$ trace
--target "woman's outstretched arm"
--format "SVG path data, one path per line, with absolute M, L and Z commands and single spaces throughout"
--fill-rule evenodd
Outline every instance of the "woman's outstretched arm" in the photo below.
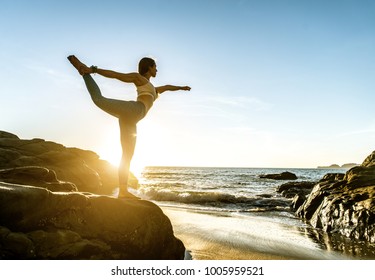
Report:
M 147 83 L 147 79 L 142 76 L 138 73 L 134 72 L 135 73 L 122 73 L 111 70 L 108 70 L 95 67 L 94 69 L 93 67 L 93 72 L 105 77 L 119 80 L 123 82 L 129 83 L 133 83 L 137 86 L 139 86 L 143 85 Z
M 166 91 L 176 91 L 180 90 L 189 91 L 192 89 L 188 86 L 181 86 L 167 85 L 163 85 L 165 86 L 160 86 L 155 88 L 158 93 L 160 94 Z

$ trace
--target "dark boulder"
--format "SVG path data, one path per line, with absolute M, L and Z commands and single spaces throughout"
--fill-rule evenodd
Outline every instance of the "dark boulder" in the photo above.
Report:
M 51 192 L 44 188 L 33 187 L 0 182 L 0 259 L 183 259 L 185 250 L 181 241 L 174 237 L 172 226 L 169 220 L 158 206 L 148 201 L 140 200 L 122 200 L 111 197 L 73 192 L 65 193 Z
M 327 173 L 327 174 L 323 176 L 323 178 L 319 181 L 322 182 L 331 182 L 343 180 L 345 175 L 344 173 Z
M 283 172 L 279 174 L 269 174 L 261 175 L 258 177 L 266 179 L 281 180 L 294 180 L 298 179 L 296 175 L 294 173 L 288 172 Z
M 9 169 L 21 167 L 41 167 L 55 172 L 60 180 L 73 183 L 79 191 L 84 191 L 102 194 L 112 194 L 114 189 L 118 187 L 118 175 L 117 168 L 105 161 L 100 159 L 98 155 L 94 152 L 75 148 L 69 148 L 57 143 L 37 138 L 29 140 L 21 139 L 15 135 L 8 132 L 0 131 L 0 169 Z M 137 180 L 133 175 L 129 184 L 133 187 L 137 187 Z
M 5 131 L 0 131 L 0 138 L 7 139 L 18 139 L 20 138 L 16 135 Z
M 174 236 L 171 223 L 158 206 L 148 201 L 140 200 L 121 200 L 110 196 L 98 195 L 92 193 L 111 194 L 117 185 L 117 169 L 99 158 L 94 152 L 68 147 L 41 139 L 23 140 L 12 134 L 0 130 L 0 259 L 183 259 L 185 250 L 183 243 Z
M 45 188 L 51 191 L 59 191 L 64 192 L 77 191 L 76 187 L 73 183 L 61 181 L 57 179 L 55 172 L 46 168 L 34 166 L 30 166 L 26 167 L 19 167 L 7 169 L 0 169 L 0 181 L 10 183 L 35 186 Z
M 277 192 L 282 194 L 284 197 L 291 198 L 298 194 L 301 196 L 305 196 L 309 194 L 314 186 L 317 182 L 303 181 L 299 181 L 301 182 L 290 182 L 280 185 L 276 190 Z
M 291 208 L 292 208 L 294 212 L 295 211 L 305 202 L 306 198 L 304 195 L 299 194 L 295 194 L 295 196 L 294 196 L 292 201 Z
M 305 201 L 296 212 L 298 216 L 310 222 L 310 224 L 327 232 L 331 232 L 340 233 L 344 236 L 375 243 L 375 150 L 371 155 L 367 157 L 361 166 L 355 167 L 347 171 L 345 175 L 328 175 L 315 186 Z

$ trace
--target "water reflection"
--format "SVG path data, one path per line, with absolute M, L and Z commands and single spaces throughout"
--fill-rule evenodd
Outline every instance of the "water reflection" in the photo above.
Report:
M 370 243 L 366 241 L 353 240 L 340 234 L 336 233 L 327 233 L 319 229 L 315 229 L 311 227 L 306 227 L 301 231 L 309 238 L 323 249 L 332 252 L 339 252 L 353 259 L 375 259 L 375 244 Z

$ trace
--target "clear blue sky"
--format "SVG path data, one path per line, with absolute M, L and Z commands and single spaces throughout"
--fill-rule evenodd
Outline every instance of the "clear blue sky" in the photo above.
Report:
M 270 1 L 266 0 L 188 1 L 113 1 L 34 1 L 0 0 L 0 78 L 0 129 L 14 133 L 23 138 L 41 138 L 80 148 L 93 150 L 106 159 L 117 161 L 120 155 L 117 122 L 92 104 L 80 77 L 66 60 L 67 55 L 74 54 L 87 64 L 124 72 L 135 71 L 139 59 L 146 55 L 157 59 L 158 75 L 153 81 L 154 85 L 172 84 L 192 86 L 192 92 L 166 93 L 159 98 L 147 117 L 139 123 L 138 141 L 134 161 L 137 165 L 237 166 L 250 167 L 313 167 L 335 163 L 360 162 L 375 149 L 375 115 L 373 107 L 375 103 L 375 1 L 348 0 L 332 1 Z M 135 87 L 95 76 L 103 94 L 111 98 L 136 99 Z

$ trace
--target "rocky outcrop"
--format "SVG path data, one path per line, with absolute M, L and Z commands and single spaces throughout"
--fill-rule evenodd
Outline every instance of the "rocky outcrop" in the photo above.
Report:
M 4 183 L 0 182 L 0 259 L 183 259 L 185 250 L 182 242 L 174 237 L 171 223 L 158 206 L 150 202 L 142 200 L 122 200 L 111 197 L 73 192 L 52 192 L 44 188 Z
M 7 169 L 5 179 L 0 173 L 0 179 L 9 182 L 21 184 L 29 184 L 29 177 L 22 180 L 23 176 L 18 176 L 20 172 L 24 172 L 28 173 L 33 172 L 43 172 L 42 169 L 35 171 L 39 168 L 45 168 L 56 174 L 59 180 L 72 183 L 80 191 L 86 191 L 101 194 L 111 194 L 118 185 L 118 180 L 117 169 L 106 161 L 100 159 L 98 155 L 91 151 L 83 150 L 75 148 L 69 148 L 57 143 L 40 139 L 33 139 L 29 140 L 21 139 L 17 136 L 8 132 L 0 131 L 0 169 Z M 137 180 L 133 177 L 131 184 L 137 185 Z M 13 168 L 19 168 L 26 167 L 23 171 L 20 169 L 10 170 Z M 13 172 L 13 178 L 10 177 Z
M 324 175 L 322 179 L 318 182 L 310 181 L 306 181 L 288 182 L 277 187 L 276 191 L 282 195 L 287 198 L 293 198 L 292 205 L 292 209 L 295 211 L 301 206 L 311 192 L 314 186 L 319 183 L 323 183 L 327 181 L 341 180 L 345 177 L 343 173 L 329 173 Z
M 375 150 L 371 155 L 367 157 L 361 166 L 355 167 L 349 170 L 345 174 L 329 174 L 318 183 L 314 187 L 311 192 L 298 208 L 296 214 L 307 221 L 316 228 L 320 228 L 326 232 L 335 233 L 340 233 L 344 236 L 361 240 L 365 240 L 371 242 L 375 242 L 375 202 L 374 198 L 375 194 Z
M 277 192 L 282 194 L 283 196 L 288 198 L 292 198 L 296 195 L 303 196 L 307 196 L 311 191 L 314 186 L 317 182 L 303 181 L 299 181 L 301 182 L 290 182 L 280 185 L 276 190 Z
M 279 174 L 270 174 L 260 175 L 259 177 L 263 179 L 283 180 L 294 180 L 298 179 L 296 175 L 294 173 L 288 172 L 283 172 Z
M 0 259 L 184 259 L 185 246 L 174 236 L 171 223 L 158 206 L 148 201 L 140 200 L 124 200 L 100 194 L 111 194 L 117 183 L 117 170 L 107 162 L 100 160 L 95 153 L 74 148 L 67 148 L 60 144 L 39 139 L 23 140 L 8 132 L 0 131 Z
M 0 170 L 0 181 L 10 183 L 29 185 L 41 187 L 45 188 L 52 191 L 68 192 L 73 191 L 78 191 L 78 190 L 75 184 L 58 180 L 55 172 L 46 168 L 42 167 L 36 167 L 30 166 L 28 167 L 20 167 Z

